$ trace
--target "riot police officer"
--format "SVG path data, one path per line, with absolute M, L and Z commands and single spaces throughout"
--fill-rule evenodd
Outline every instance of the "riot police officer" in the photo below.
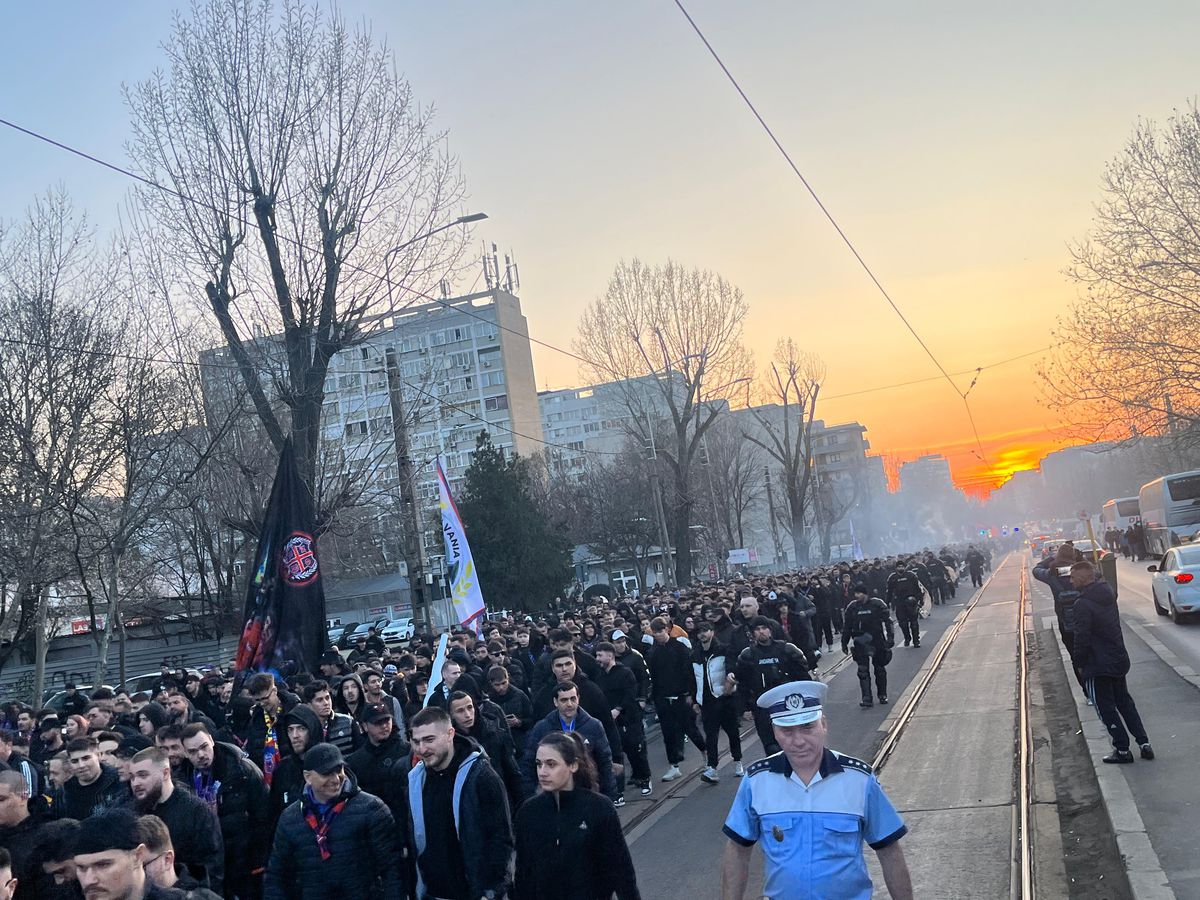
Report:
M 887 579 L 886 598 L 888 605 L 894 609 L 904 638 L 904 645 L 920 648 L 919 619 L 918 613 L 922 594 L 922 585 L 917 575 L 904 560 L 898 560 L 896 566 L 896 571 Z
M 871 670 L 873 664 L 876 690 L 880 705 L 888 703 L 886 666 L 891 659 L 894 636 L 892 621 L 887 604 L 879 598 L 870 596 L 866 585 L 859 583 L 854 586 L 854 599 L 845 610 L 841 641 L 843 653 L 849 652 L 857 664 L 862 696 L 860 707 L 867 708 L 872 707 Z

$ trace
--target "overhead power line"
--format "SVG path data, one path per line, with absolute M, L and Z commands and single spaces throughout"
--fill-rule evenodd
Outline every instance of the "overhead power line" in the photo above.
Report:
M 227 215 L 249 228 L 256 228 L 256 224 L 245 218 L 235 216 L 213 204 L 207 203 L 124 167 L 6 119 L 0 117 L 0 124 L 18 132 L 157 190 L 167 193 L 199 208 L 215 212 L 219 215 Z M 395 288 L 485 323 L 494 328 L 514 334 L 535 344 L 590 365 L 601 365 L 596 361 L 531 336 L 526 333 L 491 320 L 471 310 L 407 285 L 394 285 L 386 277 L 347 261 L 342 263 L 342 268 L 368 276 L 390 287 Z M 319 248 L 314 248 L 290 236 L 278 233 L 275 239 L 309 253 L 320 253 Z
M 902 311 L 844 230 L 804 175 L 713 46 L 680 0 L 675 0 L 676 5 L 743 101 L 818 207 L 874 285 L 941 374 L 962 401 L 982 459 L 986 457 L 965 392 L 959 389 L 950 374 L 941 363 Z

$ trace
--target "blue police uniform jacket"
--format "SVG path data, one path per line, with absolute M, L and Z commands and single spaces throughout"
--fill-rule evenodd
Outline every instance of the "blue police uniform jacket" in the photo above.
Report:
M 793 771 L 786 755 L 781 751 L 748 767 L 723 828 L 725 835 L 742 846 L 761 845 L 765 859 L 764 898 L 780 900 L 870 900 L 872 887 L 862 850 L 863 841 L 876 850 L 892 845 L 908 831 L 867 763 L 826 749 L 817 773 L 807 787 Z

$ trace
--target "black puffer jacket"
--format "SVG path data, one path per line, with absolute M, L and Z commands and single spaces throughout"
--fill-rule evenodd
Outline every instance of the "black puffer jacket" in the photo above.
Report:
M 1131 663 L 1124 643 L 1116 597 L 1108 583 L 1102 580 L 1093 582 L 1082 589 L 1074 605 L 1074 635 L 1073 660 L 1085 678 L 1125 676 L 1129 671 Z
M 542 793 L 526 802 L 515 816 L 516 867 L 514 888 L 510 895 L 515 900 L 608 900 L 615 894 L 618 900 L 640 900 L 635 872 L 615 808 L 607 798 L 584 788 L 558 794 Z
M 404 894 L 399 867 L 400 858 L 392 815 L 383 801 L 374 795 L 360 791 L 353 778 L 347 778 L 340 799 L 346 799 L 346 807 L 332 820 L 328 835 L 329 858 L 323 861 L 313 830 L 304 818 L 312 797 L 288 807 L 280 818 L 264 883 L 264 900 L 325 900 L 342 897 L 352 900 L 403 900 Z
M 90 785 L 82 786 L 74 776 L 60 788 L 52 805 L 53 815 L 58 818 L 71 818 L 81 820 L 95 813 L 107 809 L 125 806 L 131 800 L 131 795 L 126 784 L 120 781 L 118 772 L 110 766 L 102 765 L 98 779 Z
M 241 873 L 250 872 L 264 866 L 269 848 L 269 794 L 261 773 L 253 763 L 235 746 L 217 742 L 214 747 L 213 779 L 221 783 L 217 798 L 218 816 L 225 845 L 225 869 L 227 881 Z M 194 787 L 194 768 L 186 759 L 181 766 L 181 776 Z

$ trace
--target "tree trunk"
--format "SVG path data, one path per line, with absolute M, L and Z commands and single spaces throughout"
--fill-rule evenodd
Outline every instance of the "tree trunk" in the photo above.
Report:
M 691 571 L 691 534 L 689 526 L 692 503 L 686 499 L 675 502 L 673 521 L 675 561 L 675 583 L 677 587 L 682 587 L 690 581 Z M 686 483 L 681 485 L 677 477 L 676 484 L 677 497 L 686 497 Z
M 797 567 L 801 567 L 807 565 L 809 561 L 809 546 L 808 537 L 802 514 L 798 517 L 794 511 L 791 516 L 791 532 L 796 563 Z
M 109 570 L 105 576 L 106 583 L 105 588 L 108 598 L 106 608 L 104 628 L 100 631 L 97 643 L 98 657 L 94 684 L 98 686 L 105 683 L 107 671 L 107 660 L 112 638 L 112 633 L 119 615 L 118 578 L 119 560 L 124 551 L 115 545 L 109 556 Z

